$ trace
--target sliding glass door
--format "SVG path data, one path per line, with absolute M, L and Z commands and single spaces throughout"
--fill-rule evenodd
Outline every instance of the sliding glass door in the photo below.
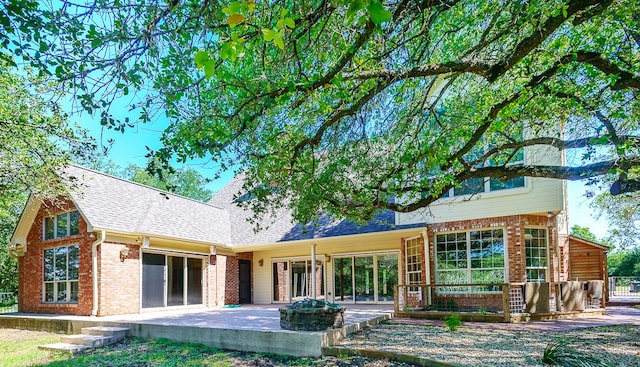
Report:
M 336 302 L 357 303 L 367 303 L 392 302 L 394 286 L 398 284 L 398 254 L 377 254 L 375 255 L 349 256 L 347 257 L 334 257 L 334 288 Z
M 285 260 L 272 262 L 272 266 L 273 302 L 292 302 L 306 298 L 311 298 L 313 294 L 313 283 L 312 279 L 313 273 L 313 262 L 308 258 L 303 260 Z M 315 271 L 316 299 L 324 299 L 324 292 L 325 288 L 324 281 L 324 270 L 323 261 L 316 259 L 315 266 Z
M 142 260 L 143 267 L 142 274 L 142 308 L 192 305 L 203 304 L 203 259 L 197 258 L 151 253 L 143 253 Z

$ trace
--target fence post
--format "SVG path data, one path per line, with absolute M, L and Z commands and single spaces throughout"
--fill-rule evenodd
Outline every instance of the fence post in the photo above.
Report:
M 503 310 L 505 323 L 506 322 L 510 322 L 510 285 L 507 283 L 502 285 Z

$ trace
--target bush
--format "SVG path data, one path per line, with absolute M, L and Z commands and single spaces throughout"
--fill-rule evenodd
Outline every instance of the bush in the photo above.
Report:
M 575 350 L 569 347 L 566 341 L 559 340 L 559 341 L 550 342 L 544 350 L 541 362 L 548 365 L 554 365 L 566 367 L 611 367 L 612 365 L 602 361 L 599 359 L 581 350 Z

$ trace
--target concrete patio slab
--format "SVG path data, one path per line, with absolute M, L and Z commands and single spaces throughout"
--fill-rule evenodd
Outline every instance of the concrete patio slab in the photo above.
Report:
M 158 312 L 147 312 L 139 314 L 101 317 L 91 317 L 60 315 L 25 314 L 19 313 L 0 315 L 0 327 L 50 331 L 69 334 L 78 333 L 83 327 L 98 326 L 129 327 L 129 335 L 144 338 L 165 338 L 177 341 L 200 343 L 217 348 L 253 352 L 258 352 L 317 357 L 322 355 L 322 348 L 334 345 L 342 338 L 365 327 L 391 318 L 393 313 L 391 305 L 360 306 L 346 305 L 344 328 L 323 331 L 309 332 L 284 330 L 280 328 L 278 305 L 248 305 L 237 308 L 192 309 Z

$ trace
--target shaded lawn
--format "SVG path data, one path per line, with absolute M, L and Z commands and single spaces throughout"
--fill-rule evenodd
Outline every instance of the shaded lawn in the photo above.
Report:
M 62 353 L 53 353 L 39 350 L 38 345 L 58 342 L 60 335 L 51 333 L 10 329 L 0 329 L 0 367 L 44 366 L 53 367 L 82 366 L 108 367 L 121 366 L 177 366 L 181 367 L 194 366 L 224 367 L 233 366 L 362 366 L 374 367 L 409 366 L 402 363 L 383 360 L 371 360 L 359 357 L 351 357 L 337 358 L 333 357 L 313 358 L 305 358 L 259 353 L 249 353 L 229 351 L 223 351 L 200 344 L 174 342 L 166 339 L 155 339 L 145 340 L 137 338 L 128 338 L 117 344 L 107 347 L 95 349 L 75 356 Z

